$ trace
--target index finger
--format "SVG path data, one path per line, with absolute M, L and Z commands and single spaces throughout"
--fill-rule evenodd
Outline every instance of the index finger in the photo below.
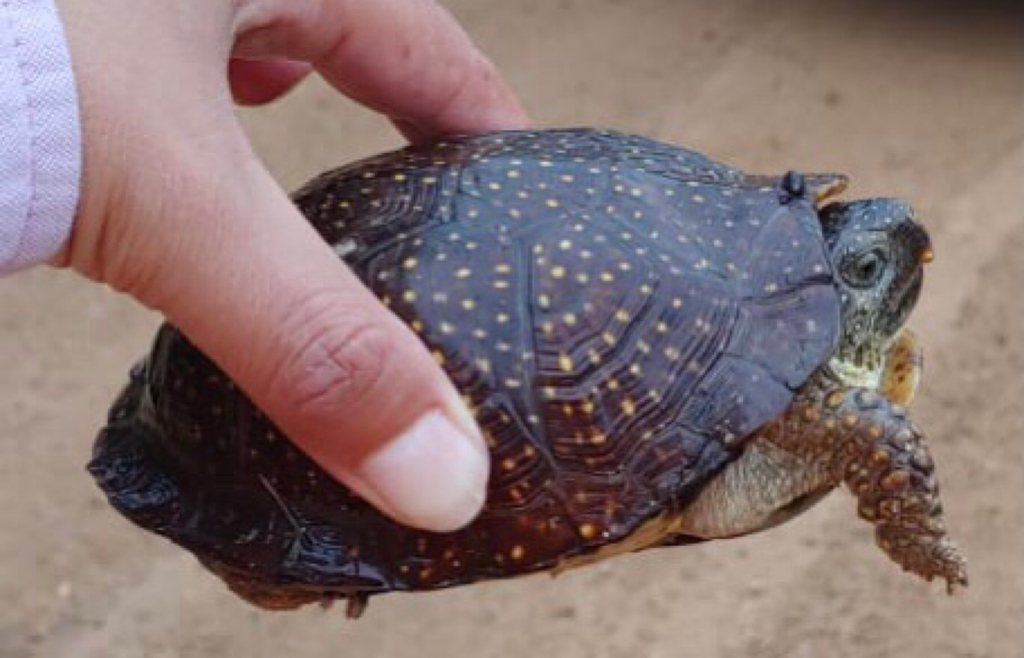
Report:
M 493 64 L 478 50 L 448 12 L 431 0 L 271 0 L 241 5 L 234 55 L 248 57 L 283 57 L 310 62 L 337 89 L 361 103 L 388 115 L 410 136 L 423 138 L 443 134 L 521 128 L 527 125 L 526 115 Z

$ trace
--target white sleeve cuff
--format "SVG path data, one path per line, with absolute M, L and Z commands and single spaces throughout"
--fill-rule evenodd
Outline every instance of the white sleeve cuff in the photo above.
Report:
M 46 261 L 64 245 L 70 234 L 78 199 L 82 157 L 80 127 L 75 83 L 69 52 L 54 0 L 0 0 L 0 276 Z

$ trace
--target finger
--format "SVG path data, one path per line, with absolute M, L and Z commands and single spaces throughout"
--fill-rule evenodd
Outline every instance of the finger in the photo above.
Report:
M 415 335 L 373 297 L 320 239 L 262 167 L 239 149 L 162 154 L 158 194 L 140 194 L 141 206 L 128 209 L 133 221 L 127 227 L 98 229 L 95 236 L 79 234 L 79 249 L 104 255 L 105 264 L 133 263 L 120 272 L 109 270 L 101 276 L 159 310 L 229 374 L 296 444 L 336 478 L 403 523 L 436 531 L 454 530 L 468 522 L 482 506 L 488 470 L 486 447 L 459 396 Z M 136 192 L 148 182 L 126 182 Z M 89 246 L 81 241 L 106 241 Z M 193 165 L 204 161 L 202 173 Z
M 516 98 L 490 61 L 480 53 L 450 15 L 431 0 L 397 0 L 310 2 L 276 0 L 263 15 L 244 15 L 240 20 L 236 54 L 285 57 L 311 62 L 332 85 L 363 104 L 387 114 L 417 136 L 521 128 L 527 125 L 526 117 Z
M 229 63 L 228 75 L 232 94 L 236 102 L 241 105 L 257 105 L 267 103 L 287 93 L 313 69 L 309 64 L 280 59 L 260 61 L 232 58 Z

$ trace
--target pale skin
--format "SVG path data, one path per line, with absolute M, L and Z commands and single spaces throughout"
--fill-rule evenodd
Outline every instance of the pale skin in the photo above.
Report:
M 412 141 L 447 133 L 522 128 L 526 116 L 496 71 L 445 11 L 429 0 L 62 0 L 59 4 L 73 56 L 83 121 L 84 171 L 78 215 L 71 241 L 53 262 L 126 293 L 162 313 L 214 359 L 287 434 L 329 472 L 400 522 L 442 532 L 468 523 L 483 503 L 489 460 L 478 430 L 447 379 L 409 329 L 384 309 L 312 231 L 252 151 L 234 113 L 234 103 L 259 104 L 281 96 L 311 71 L 321 75 L 340 92 L 386 115 Z

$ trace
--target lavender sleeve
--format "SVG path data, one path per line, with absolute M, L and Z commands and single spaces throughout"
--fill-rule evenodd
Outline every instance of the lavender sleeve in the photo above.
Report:
M 81 166 L 81 140 L 77 98 L 69 51 L 54 0 L 0 0 L 0 276 L 44 262 L 62 247 L 70 235 L 78 198 Z

